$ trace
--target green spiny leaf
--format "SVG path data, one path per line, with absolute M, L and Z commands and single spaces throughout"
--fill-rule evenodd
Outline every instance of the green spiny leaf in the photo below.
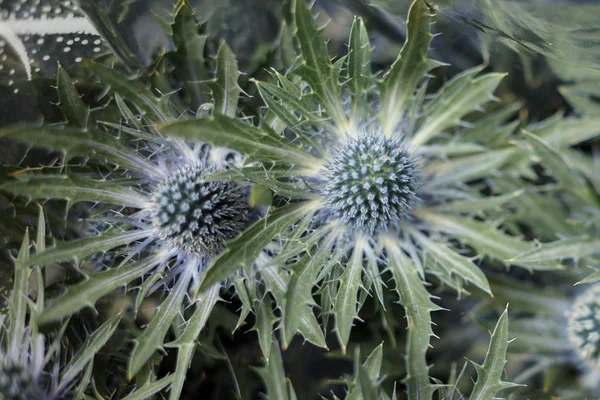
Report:
M 60 383 L 56 391 L 58 393 L 65 389 L 95 356 L 110 338 L 116 330 L 121 319 L 121 315 L 119 314 L 112 317 L 104 323 L 94 332 L 90 335 L 82 345 L 79 351 L 71 359 L 61 372 Z
M 396 289 L 406 313 L 408 326 L 408 337 L 406 347 L 406 362 L 407 374 L 404 381 L 407 386 L 409 398 L 428 400 L 432 398 L 435 388 L 430 382 L 426 358 L 430 337 L 434 335 L 431 326 L 431 312 L 441 309 L 430 300 L 430 295 L 424 287 L 417 270 L 413 263 L 398 246 L 395 238 L 387 237 L 384 245 L 388 253 L 389 266 L 396 283 Z
M 238 84 L 238 78 L 239 74 L 237 62 L 234 54 L 227 44 L 223 41 L 219 48 L 217 56 L 217 68 L 215 81 L 211 83 L 210 87 L 212 88 L 214 101 L 214 113 L 220 115 L 233 118 L 236 113 L 238 101 L 241 90 Z
M 496 111 L 487 114 L 483 117 L 479 119 L 468 128 L 460 132 L 460 136 L 457 138 L 462 142 L 473 142 L 487 144 L 491 142 L 497 136 L 496 132 L 502 131 L 507 125 L 501 125 L 504 123 L 522 107 L 522 104 L 518 102 L 514 102 Z M 512 127 L 513 132 L 515 127 Z
M 12 297 L 10 302 L 9 327 L 7 339 L 9 351 L 17 360 L 20 352 L 20 349 L 26 327 L 26 320 L 28 293 L 28 284 L 30 273 L 27 263 L 30 255 L 29 245 L 30 245 L 28 229 L 26 230 L 18 256 L 15 262 L 15 271 L 13 281 L 13 286 Z
M 256 331 L 258 336 L 260 348 L 261 348 L 263 356 L 268 364 L 270 358 L 271 344 L 273 340 L 273 326 L 278 318 L 273 312 L 271 301 L 269 296 L 265 296 L 262 300 L 255 300 L 256 320 L 255 324 L 252 330 Z
M 77 285 L 69 286 L 66 292 L 60 296 L 50 300 L 43 313 L 39 314 L 37 321 L 40 324 L 45 324 L 63 319 L 71 315 L 84 307 L 93 307 L 96 302 L 102 297 L 118 288 L 123 286 L 144 275 L 162 259 L 158 256 L 153 256 L 155 257 L 134 263 L 127 267 L 113 268 L 99 273 L 87 275 L 85 281 Z
M 154 382 L 149 382 L 138 388 L 132 393 L 123 398 L 123 400 L 144 400 L 148 399 L 153 398 L 153 396 L 169 386 L 174 381 L 175 375 L 168 375 L 163 378 Z
M 429 209 L 436 212 L 444 212 L 477 213 L 498 209 L 502 206 L 512 201 L 523 194 L 525 190 L 518 190 L 504 195 L 492 196 L 487 196 L 479 198 L 453 201 L 439 205 L 431 207 Z
M 458 75 L 441 89 L 437 96 L 426 109 L 426 117 L 410 142 L 415 146 L 421 146 L 449 127 L 458 125 L 462 117 L 480 107 L 491 100 L 492 96 L 498 85 L 506 74 L 492 73 L 475 78 L 473 76 L 481 70 L 477 67 Z
M 37 253 L 30 258 L 27 262 L 29 266 L 38 265 L 46 265 L 63 261 L 80 260 L 92 254 L 100 252 L 105 252 L 116 247 L 132 243 L 136 241 L 148 237 L 153 233 L 146 230 L 124 231 L 115 230 L 92 237 L 88 238 L 59 242 L 53 247 L 41 253 Z
M 413 236 L 427 254 L 432 256 L 439 264 L 443 268 L 447 270 L 450 275 L 454 274 L 459 276 L 466 281 L 472 283 L 490 295 L 492 294 L 487 278 L 480 268 L 468 258 L 460 255 L 442 243 L 438 243 L 429 239 L 415 230 L 411 232 Z
M 292 146 L 282 137 L 274 133 L 269 133 L 263 129 L 259 129 L 241 121 L 218 115 L 209 118 L 192 120 L 181 120 L 162 127 L 163 132 L 188 140 L 204 141 L 217 146 L 228 147 L 241 153 L 253 160 L 279 164 L 294 164 L 298 163 L 306 166 L 315 165 L 315 160 L 302 150 Z
M 225 252 L 205 271 L 203 280 L 201 284 L 200 290 L 203 290 L 214 284 L 229 278 L 235 271 L 241 267 L 250 267 L 267 244 L 281 233 L 288 229 L 296 222 L 309 212 L 312 205 L 309 203 L 295 203 L 273 210 L 263 219 L 257 222 L 238 237 L 232 240 L 227 244 Z
M 159 306 L 155 315 L 136 342 L 130 358 L 127 373 L 130 378 L 134 377 L 153 354 L 157 350 L 162 348 L 164 339 L 175 318 L 181 311 L 182 304 L 191 278 L 191 270 L 187 269 L 178 278 L 177 283 L 167 298 Z
M 407 23 L 407 39 L 398 57 L 384 77 L 380 87 L 381 109 L 379 117 L 385 133 L 389 134 L 395 130 L 397 125 L 403 117 L 407 107 L 412 99 L 418 84 L 428 69 L 427 55 L 433 35 L 431 33 L 432 10 L 426 0 L 417 0 L 412 3 L 409 11 Z
M 357 119 L 364 119 L 367 115 L 362 115 L 368 108 L 366 93 L 370 83 L 371 73 L 371 49 L 367 32 L 363 20 L 360 18 L 355 17 L 350 33 L 349 39 L 347 65 L 348 75 L 347 77 L 349 81 L 347 85 L 350 89 L 351 97 L 351 115 Z
M 566 259 L 571 259 L 578 260 L 600 252 L 600 238 L 583 235 L 584 236 L 572 237 L 548 243 L 544 243 L 533 249 L 508 260 L 510 262 L 514 262 L 520 265 L 531 265 L 534 269 L 539 265 L 546 265 L 554 263 L 560 268 L 560 261 Z
M 345 353 L 354 320 L 358 317 L 357 302 L 357 297 L 361 282 L 361 276 L 363 268 L 363 257 L 365 249 L 368 245 L 365 238 L 361 237 L 356 240 L 352 255 L 341 277 L 338 291 L 333 310 L 333 314 L 335 317 L 335 327 L 337 336 L 343 353 Z
M 88 106 L 82 101 L 69 75 L 59 63 L 57 74 L 57 90 L 60 103 L 60 107 L 67 121 L 84 129 L 88 124 L 90 111 Z
M 508 310 L 506 309 L 501 316 L 492 335 L 488 351 L 485 358 L 483 365 L 474 364 L 477 370 L 478 378 L 471 394 L 470 399 L 475 400 L 485 400 L 495 398 L 497 393 L 501 390 L 521 385 L 519 385 L 507 382 L 503 382 L 501 378 L 504 370 L 504 366 L 506 362 L 506 354 L 509 342 L 508 337 Z
M 41 126 L 32 126 L 0 129 L 0 138 L 9 138 L 20 142 L 61 151 L 65 156 L 67 161 L 76 156 L 82 156 L 112 163 L 124 169 L 132 169 L 136 171 L 158 173 L 156 167 L 151 163 L 138 156 L 135 152 L 122 145 L 117 139 L 105 132 L 93 128 L 83 129 L 78 128 L 43 125 Z
M 347 120 L 343 108 L 339 78 L 335 73 L 329 56 L 323 30 L 318 29 L 306 0 L 294 0 L 294 17 L 296 25 L 294 33 L 300 45 L 302 52 L 303 67 L 301 72 L 303 77 L 309 84 L 319 102 L 334 120 L 343 133 Z
M 172 55 L 173 63 L 175 67 L 175 73 L 181 80 L 185 91 L 190 98 L 189 104 L 193 111 L 197 110 L 203 102 L 204 96 L 206 89 L 202 83 L 210 80 L 212 76 L 206 65 L 206 61 L 204 55 L 207 35 L 199 33 L 198 23 L 187 0 L 180 0 L 176 6 L 174 22 L 172 25 L 173 37 L 173 42 L 175 49 Z
M 458 158 L 450 161 L 445 160 L 438 163 L 430 165 L 425 171 L 433 175 L 433 179 L 429 184 L 432 186 L 446 186 L 479 178 L 497 170 L 505 164 L 506 164 L 515 151 L 511 148 L 491 151 L 482 154 Z
M 277 341 L 273 338 L 270 352 L 271 356 L 265 367 L 260 368 L 256 368 L 256 370 L 265 384 L 268 398 L 272 400 L 294 400 L 296 397 L 293 387 L 289 384 L 288 384 L 283 366 L 283 362 Z
M 0 186 L 0 190 L 4 190 L 31 199 L 63 199 L 68 201 L 69 205 L 77 202 L 84 201 L 114 204 L 132 207 L 139 207 L 147 201 L 147 197 L 141 193 L 129 188 L 110 181 L 86 179 L 75 176 L 68 176 L 64 175 L 56 176 L 43 176 L 33 177 L 26 181 L 14 180 L 6 182 Z
M 138 80 L 128 78 L 118 73 L 114 69 L 92 61 L 84 61 L 84 67 L 90 71 L 98 77 L 102 84 L 108 86 L 111 91 L 119 94 L 132 103 L 149 118 L 153 122 L 166 122 L 169 120 L 170 112 L 168 108 L 168 102 L 166 97 L 160 98 L 156 97 L 153 93 Z

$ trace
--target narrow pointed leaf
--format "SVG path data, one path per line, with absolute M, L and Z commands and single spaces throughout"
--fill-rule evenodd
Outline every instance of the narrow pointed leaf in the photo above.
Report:
M 153 233 L 146 230 L 122 231 L 116 229 L 111 232 L 104 233 L 93 237 L 81 239 L 59 242 L 53 247 L 41 253 L 37 253 L 30 258 L 27 262 L 29 266 L 38 265 L 45 265 L 65 261 L 75 260 L 76 262 L 83 259 L 88 256 L 98 252 L 105 252 L 111 249 L 131 243 L 149 236 Z
M 371 71 L 371 49 L 367 32 L 362 18 L 355 17 L 350 33 L 348 48 L 348 56 L 347 60 L 348 76 L 349 81 L 347 85 L 350 89 L 351 97 L 351 115 L 355 118 L 366 117 L 363 111 L 368 109 L 367 90 L 370 83 Z
M 344 126 L 346 122 L 341 94 L 341 87 L 339 81 L 339 77 L 334 71 L 328 52 L 323 29 L 318 29 L 306 0 L 295 0 L 294 17 L 296 25 L 294 33 L 300 45 L 302 52 L 302 76 L 309 84 L 316 98 L 338 125 Z
M 204 55 L 207 35 L 199 33 L 199 25 L 187 0 L 180 0 L 176 6 L 174 22 L 172 25 L 173 37 L 173 43 L 175 50 L 172 54 L 173 64 L 175 69 L 175 73 L 182 82 L 183 87 L 187 95 L 190 99 L 189 105 L 193 111 L 197 110 L 204 101 L 207 89 L 203 84 L 213 78 L 207 67 Z
M 389 266 L 396 283 L 396 290 L 400 298 L 400 303 L 405 309 L 408 326 L 408 337 L 406 347 L 406 362 L 407 374 L 404 381 L 408 389 L 408 398 L 415 399 L 430 400 L 436 388 L 431 384 L 428 372 L 429 368 L 426 361 L 426 354 L 429 347 L 430 338 L 433 334 L 431 326 L 431 312 L 441 309 L 430 300 L 430 295 L 424 287 L 417 270 L 410 258 L 405 255 L 392 238 L 385 241 L 385 247 L 388 252 Z
M 121 319 L 121 314 L 112 317 L 104 323 L 95 331 L 90 335 L 82 345 L 80 349 L 64 368 L 61 372 L 60 384 L 56 392 L 59 393 L 69 385 L 75 378 L 86 366 L 102 348 L 115 332 Z
M 271 357 L 265 367 L 256 368 L 257 373 L 259 374 L 266 387 L 267 397 L 274 400 L 292 400 L 296 398 L 296 396 L 292 386 L 288 383 L 283 366 L 283 362 L 277 341 L 273 338 L 270 351 Z
M 358 316 L 358 293 L 360 286 L 363 267 L 363 256 L 366 245 L 364 237 L 356 240 L 352 255 L 340 279 L 340 283 L 337 295 L 333 309 L 333 314 L 335 317 L 335 330 L 343 353 L 346 353 L 346 347 L 348 343 L 352 326 L 354 321 Z
M 28 229 L 26 230 L 18 256 L 15 262 L 15 271 L 13 279 L 13 287 L 10 305 L 8 337 L 7 335 L 9 353 L 18 360 L 26 326 L 27 302 L 28 298 L 28 285 L 30 273 L 27 263 L 30 253 L 29 245 L 30 245 Z
M 204 141 L 214 145 L 233 149 L 253 160 L 279 164 L 300 164 L 309 166 L 315 163 L 311 156 L 300 149 L 294 147 L 283 137 L 252 126 L 241 121 L 218 115 L 209 118 L 192 120 L 182 120 L 162 127 L 162 131 L 168 134 L 188 140 Z
M 233 273 L 241 267 L 250 267 L 269 242 L 288 229 L 308 212 L 310 206 L 305 203 L 292 204 L 273 210 L 263 219 L 261 219 L 239 236 L 228 243 L 225 252 L 205 271 L 203 280 L 201 284 L 200 290 L 204 290 L 214 284 L 229 278 Z
M 506 361 L 506 354 L 509 343 L 508 334 L 508 310 L 506 309 L 501 316 L 493 332 L 488 350 L 483 365 L 476 365 L 478 374 L 478 377 L 470 397 L 471 400 L 484 400 L 496 398 L 496 394 L 501 390 L 516 386 L 520 386 L 512 383 L 503 382 L 501 378 L 503 374 Z
M 39 324 L 45 324 L 63 319 L 85 307 L 93 307 L 98 300 L 109 293 L 139 278 L 152 269 L 157 263 L 161 261 L 159 257 L 153 257 L 152 259 L 136 262 L 127 267 L 115 268 L 99 273 L 87 275 L 85 281 L 76 285 L 69 286 L 65 293 L 56 298 L 50 300 L 46 306 L 43 313 L 39 314 L 37 320 Z
M 571 259 L 578 260 L 594 254 L 600 254 L 600 238 L 597 238 L 584 235 L 541 244 L 533 250 L 526 252 L 507 261 L 517 263 L 520 265 L 531 265 L 535 267 L 539 264 L 543 265 L 553 263 L 560 264 L 559 261 L 566 259 Z
M 14 180 L 8 181 L 1 185 L 0 189 L 32 199 L 62 199 L 66 200 L 71 204 L 82 201 L 114 204 L 132 207 L 139 207 L 144 204 L 148 200 L 146 196 L 139 192 L 124 186 L 109 181 L 85 179 L 74 176 L 59 175 L 61 176 L 46 176 L 32 177 L 26 181 Z
M 79 127 L 84 128 L 88 125 L 90 111 L 88 106 L 82 101 L 70 77 L 64 68 L 59 64 L 57 72 L 57 90 L 59 98 L 59 105 L 68 123 Z
M 239 97 L 241 90 L 238 84 L 238 80 L 239 74 L 237 62 L 234 54 L 227 44 L 223 41 L 219 48 L 217 56 L 217 68 L 215 81 L 210 84 L 212 91 L 214 102 L 214 113 L 228 117 L 235 117 Z
M 168 375 L 154 382 L 147 383 L 142 386 L 138 388 L 132 393 L 123 398 L 123 400 L 144 400 L 152 398 L 156 394 L 160 392 L 166 388 L 171 385 L 176 375 L 172 375 Z
M 186 271 L 178 277 L 178 281 L 167 298 L 160 305 L 155 315 L 136 342 L 130 358 L 127 373 L 130 378 L 134 377 L 140 370 L 141 368 L 156 351 L 162 348 L 164 339 L 175 318 L 181 311 L 182 304 L 187 291 L 191 276 L 191 271 Z
M 506 74 L 494 73 L 489 73 L 473 79 L 468 73 L 447 84 L 440 94 L 440 98 L 428 111 L 424 122 L 417 131 L 411 141 L 414 146 L 420 146 L 426 143 L 447 128 L 458 125 L 462 117 L 480 107 L 491 100 L 493 94 L 500 82 Z M 467 80 L 464 84 L 464 88 L 460 90 L 451 90 L 450 93 L 445 93 L 444 90 L 452 89 L 452 85 L 463 85 L 462 79 Z
M 380 87 L 381 109 L 379 116 L 386 135 L 392 133 L 403 117 L 408 105 L 412 99 L 418 84 L 424 76 L 428 68 L 427 55 L 432 38 L 431 25 L 433 13 L 428 3 L 424 0 L 417 0 L 412 3 L 408 14 L 407 27 L 407 39 L 399 55 L 389 71 L 384 77 Z

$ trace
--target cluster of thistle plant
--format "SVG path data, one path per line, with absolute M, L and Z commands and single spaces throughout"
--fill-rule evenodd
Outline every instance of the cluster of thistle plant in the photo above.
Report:
M 363 361 L 352 335 L 369 294 L 382 319 L 389 321 L 396 301 L 403 307 L 405 319 L 384 325 L 390 338 L 403 338 L 404 374 L 397 382 L 411 399 L 454 398 L 467 379 L 460 373 L 443 386 L 430 376 L 429 353 L 434 335 L 432 313 L 446 306 L 433 298 L 427 287 L 477 295 L 485 302 L 505 300 L 495 267 L 507 272 L 509 266 L 542 273 L 563 269 L 566 259 L 586 259 L 598 252 L 599 240 L 595 232 L 575 237 L 578 227 L 568 222 L 575 209 L 598 209 L 598 195 L 586 183 L 586 163 L 576 171 L 560 152 L 572 155 L 570 147 L 597 134 L 592 125 L 561 118 L 525 126 L 526 134 L 518 133 L 521 121 L 511 119 L 520 106 L 510 104 L 484 114 L 505 74 L 485 73 L 479 66 L 460 73 L 433 92 L 428 86 L 429 73 L 443 64 L 428 59 L 435 9 L 424 0 L 414 0 L 408 15 L 406 44 L 391 67 L 379 76 L 372 71 L 370 41 L 363 21 L 356 17 L 350 32 L 347 56 L 331 61 L 325 38 L 305 0 L 291 2 L 292 21 L 283 27 L 281 46 L 282 67 L 263 80 L 250 80 L 265 104 L 252 121 L 240 110 L 237 60 L 224 42 L 213 60 L 203 58 L 205 39 L 186 0 L 177 4 L 171 29 L 176 50 L 158 59 L 151 73 L 132 79 L 103 64 L 89 61 L 84 64 L 111 96 L 105 108 L 93 111 L 82 101 L 67 72 L 59 67 L 56 87 L 66 124 L 18 127 L 0 130 L 0 137 L 61 151 L 63 168 L 59 174 L 22 174 L 26 179 L 5 180 L 0 186 L 1 191 L 34 200 L 61 199 L 68 204 L 91 204 L 89 221 L 96 234 L 45 247 L 45 235 L 37 236 L 35 253 L 30 256 L 27 234 L 17 262 L 8 331 L 24 330 L 24 315 L 29 314 L 29 326 L 48 326 L 83 317 L 84 309 L 114 298 L 121 288 L 135 289 L 134 314 L 142 312 L 144 301 L 159 301 L 147 325 L 125 332 L 132 345 L 124 364 L 131 399 L 167 391 L 172 400 L 181 397 L 195 353 L 220 354 L 213 341 L 220 298 L 240 303 L 235 331 L 252 319 L 266 365 L 258 370 L 269 398 L 295 398 L 294 389 L 286 380 L 279 348 L 287 349 L 295 336 L 327 350 L 334 334 L 343 354 L 354 352 L 354 376 L 347 379 L 347 398 L 396 398 L 394 378 L 384 380 L 382 344 Z M 471 398 L 490 399 L 516 385 L 505 381 L 504 367 L 509 346 L 508 311 L 494 302 L 494 310 L 501 311 L 484 361 L 471 372 L 475 384 L 466 386 Z M 49 299 L 38 296 L 35 308 L 25 302 L 29 273 L 57 263 L 93 264 L 101 253 L 111 253 L 102 269 L 96 267 Z M 71 366 L 68 382 L 57 387 L 90 392 L 91 361 L 127 316 L 119 314 L 104 322 L 88 340 L 91 344 Z M 587 358 L 596 337 L 579 302 L 593 303 L 594 291 L 577 300 L 568 326 L 574 350 Z M 539 190 L 535 164 L 540 160 L 556 186 Z M 177 354 L 173 373 L 161 376 L 162 348 Z M 598 273 L 586 278 L 585 283 L 600 280 Z M 8 381 L 5 397 L 18 380 Z M 86 165 L 70 163 L 83 156 Z M 38 230 L 45 225 L 42 210 Z M 167 86 L 180 80 L 182 88 Z M 552 242 L 559 234 L 569 237 Z

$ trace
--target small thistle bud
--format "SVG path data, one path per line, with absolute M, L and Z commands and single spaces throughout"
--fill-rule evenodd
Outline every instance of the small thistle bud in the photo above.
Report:
M 247 195 L 244 189 L 232 182 L 202 182 L 208 176 L 201 166 L 187 166 L 178 170 L 162 183 L 158 187 L 153 196 L 153 223 L 161 239 L 188 254 L 193 254 L 200 257 L 208 257 L 216 255 L 223 250 L 225 242 L 237 236 L 243 229 L 246 222 L 247 212 Z
M 574 302 L 569 316 L 568 325 L 568 333 L 569 339 L 578 354 L 584 359 L 592 361 L 594 365 L 600 366 L 600 285 L 595 285 L 578 297 Z
M 381 135 L 366 134 L 338 149 L 326 164 L 324 173 L 326 177 L 324 197 L 336 216 L 355 230 L 365 230 L 370 233 L 386 230 L 406 217 L 417 199 L 415 192 L 417 185 L 414 161 L 401 140 L 386 138 Z
M 5 400 L 39 400 L 44 399 L 43 392 L 35 378 L 31 376 L 28 370 L 21 365 L 8 360 L 0 361 L 0 399 Z

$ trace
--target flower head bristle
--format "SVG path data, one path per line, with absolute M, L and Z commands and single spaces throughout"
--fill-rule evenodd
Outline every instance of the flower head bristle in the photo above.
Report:
M 245 190 L 234 182 L 226 181 L 204 182 L 208 174 L 200 165 L 184 167 L 176 171 L 158 187 L 153 196 L 153 223 L 161 239 L 188 254 L 193 254 L 200 257 L 209 257 L 218 254 L 224 247 L 225 242 L 237 236 L 245 227 L 248 208 L 247 196 Z
M 43 392 L 35 378 L 29 372 L 24 366 L 6 359 L 0 362 L 0 398 L 4 400 L 39 400 L 44 399 Z
M 589 289 L 577 298 L 573 304 L 569 317 L 568 326 L 568 333 L 569 339 L 576 351 L 583 359 L 590 360 L 596 365 L 600 365 L 600 285 L 596 285 Z
M 417 199 L 415 191 L 417 187 L 416 174 L 413 159 L 401 140 L 389 138 L 379 135 L 368 133 L 350 140 L 347 144 L 336 150 L 325 166 L 324 171 L 326 178 L 324 193 L 325 200 L 333 211 L 334 215 L 355 230 L 365 230 L 370 233 L 386 230 L 395 225 L 407 216 Z

